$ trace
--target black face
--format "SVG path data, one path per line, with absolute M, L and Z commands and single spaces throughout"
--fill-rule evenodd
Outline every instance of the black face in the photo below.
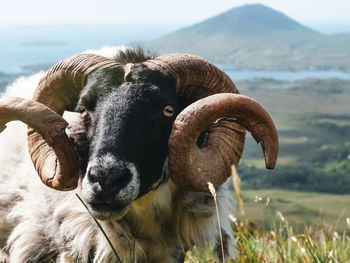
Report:
M 187 104 L 180 96 L 176 95 L 173 80 L 159 73 L 140 68 L 135 70 L 130 82 L 120 85 L 116 79 L 120 72 L 111 70 L 107 70 L 96 74 L 89 79 L 80 99 L 79 108 L 82 113 L 87 130 L 87 134 L 89 149 L 89 154 L 82 164 L 82 196 L 96 217 L 104 220 L 117 218 L 124 215 L 133 201 L 151 190 L 153 185 L 161 179 L 164 165 L 168 152 L 168 140 L 175 118 Z

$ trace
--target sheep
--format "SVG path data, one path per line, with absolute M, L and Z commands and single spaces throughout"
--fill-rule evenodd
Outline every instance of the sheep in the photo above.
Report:
M 8 121 L 18 119 L 29 124 L 27 146 L 24 126 L 19 124 L 11 125 L 1 134 L 0 141 L 2 151 L 0 178 L 0 220 L 6 218 L 0 230 L 1 262 L 118 262 L 105 237 L 76 195 L 80 195 L 93 216 L 99 221 L 123 262 L 184 262 L 185 252 L 195 246 L 205 249 L 212 244 L 217 244 L 217 254 L 220 259 L 219 233 L 213 198 L 208 191 L 207 183 L 212 182 L 216 189 L 226 258 L 233 255 L 234 241 L 227 216 L 232 210 L 229 189 L 224 183 L 229 175 L 231 165 L 237 165 L 242 154 L 246 127 L 263 147 L 267 168 L 273 168 L 277 159 L 278 143 L 277 134 L 271 119 L 261 106 L 251 99 L 241 95 L 226 74 L 204 59 L 189 55 L 175 54 L 155 58 L 139 50 L 125 49 L 117 54 L 113 60 L 98 55 L 82 54 L 61 61 L 47 72 L 39 83 L 32 100 L 4 96 L 0 102 L 0 132 Z

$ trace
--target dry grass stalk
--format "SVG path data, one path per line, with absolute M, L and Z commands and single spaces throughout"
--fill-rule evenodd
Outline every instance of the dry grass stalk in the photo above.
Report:
M 241 183 L 240 178 L 234 165 L 231 166 L 232 178 L 233 184 L 235 191 L 236 194 L 239 202 L 240 211 L 242 216 L 246 215 L 245 214 L 244 208 L 244 204 L 243 197 L 241 189 Z
M 5 217 L 0 224 L 0 229 L 1 229 L 3 225 L 6 220 L 6 217 Z
M 221 245 L 222 258 L 223 262 L 225 262 L 224 251 L 223 241 L 221 227 L 220 219 L 219 214 L 217 202 L 217 196 L 216 191 L 212 183 L 210 182 L 208 182 L 208 187 L 214 199 L 215 204 L 216 208 L 217 219 L 218 223 L 219 232 Z

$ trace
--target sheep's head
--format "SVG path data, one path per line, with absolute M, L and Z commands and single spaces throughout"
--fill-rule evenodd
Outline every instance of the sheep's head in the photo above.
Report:
M 177 185 L 195 191 L 207 191 L 207 181 L 212 182 L 216 188 L 224 183 L 230 174 L 231 165 L 238 165 L 244 146 L 245 128 L 249 130 L 257 142 L 261 143 L 264 153 L 267 168 L 273 168 L 276 162 L 278 149 L 278 140 L 276 130 L 270 117 L 262 107 L 250 98 L 240 95 L 232 82 L 226 74 L 205 60 L 195 56 L 178 54 L 163 56 L 140 63 L 122 65 L 100 56 L 84 54 L 66 59 L 54 66 L 41 81 L 32 101 L 14 99 L 0 102 L 0 127 L 10 120 L 19 119 L 29 124 L 29 150 L 36 169 L 43 182 L 50 187 L 60 190 L 70 190 L 76 188 L 80 177 L 83 197 L 97 218 L 105 219 L 122 216 L 134 200 L 148 192 L 162 178 L 164 164 L 168 155 L 170 176 Z M 86 137 L 87 147 L 78 153 L 64 131 L 67 124 L 60 116 L 65 111 L 74 109 L 81 113 L 81 132 Z

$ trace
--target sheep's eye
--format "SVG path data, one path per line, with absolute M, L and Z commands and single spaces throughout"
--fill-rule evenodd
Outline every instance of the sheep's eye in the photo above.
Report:
M 89 116 L 87 111 L 85 109 L 84 111 L 80 113 L 83 118 L 87 118 Z
M 174 107 L 173 107 L 169 105 L 168 105 L 164 107 L 163 112 L 164 116 L 168 117 L 172 117 L 174 115 L 175 111 Z
M 88 113 L 86 109 L 84 107 L 80 107 L 79 110 L 79 112 L 82 118 L 84 118 L 84 119 L 88 117 Z
M 86 111 L 85 107 L 81 106 L 78 106 L 77 111 L 81 114 Z

